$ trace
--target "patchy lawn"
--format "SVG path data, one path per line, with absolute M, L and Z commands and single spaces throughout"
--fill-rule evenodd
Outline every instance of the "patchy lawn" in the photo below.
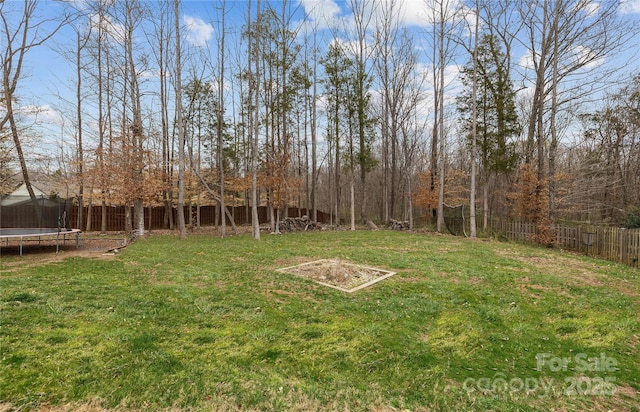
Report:
M 205 410 L 490 410 L 511 411 L 564 410 L 639 411 L 640 363 L 639 350 L 640 272 L 633 268 L 557 251 L 494 241 L 474 241 L 446 236 L 385 231 L 305 233 L 265 237 L 258 243 L 246 235 L 222 239 L 208 235 L 194 235 L 182 242 L 172 235 L 156 236 L 135 243 L 111 257 L 85 255 L 51 259 L 33 255 L 0 257 L 0 411 Z M 277 269 L 325 259 L 398 273 L 361 290 L 347 293 Z

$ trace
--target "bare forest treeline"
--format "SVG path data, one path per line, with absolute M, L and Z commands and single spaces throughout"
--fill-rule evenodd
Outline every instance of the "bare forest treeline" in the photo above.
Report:
M 350 225 L 407 221 L 410 228 L 425 217 L 441 232 L 446 205 L 472 204 L 472 236 L 492 219 L 513 219 L 535 223 L 540 240 L 546 243 L 563 220 L 620 225 L 640 220 L 640 73 L 629 72 L 629 51 L 636 49 L 638 25 L 612 1 L 600 2 L 596 9 L 587 0 L 468 1 L 432 0 L 425 2 L 420 24 L 405 25 L 408 6 L 402 1 L 349 0 L 342 2 L 347 18 L 311 19 L 297 0 L 210 1 L 211 37 L 206 43 L 190 37 L 180 1 L 89 0 L 79 9 L 64 9 L 64 18 L 41 17 L 38 0 L 19 2 L 0 2 L 3 70 L 0 127 L 0 184 L 6 193 L 17 180 L 31 182 L 24 148 L 32 146 L 35 125 L 20 121 L 18 97 L 27 81 L 21 58 L 58 38 L 56 47 L 76 70 L 68 85 L 72 98 L 59 99 L 66 121 L 65 131 L 75 143 L 58 148 L 61 153 L 54 168 L 81 205 L 78 221 L 91 228 L 107 231 L 107 216 L 90 212 L 93 206 L 127 205 L 126 229 L 145 234 L 144 208 L 164 206 L 163 226 L 183 230 L 190 220 L 180 213 L 186 205 L 216 205 L 231 218 L 235 207 L 266 208 L 266 223 L 275 231 L 290 209 L 306 208 L 313 220 L 321 210 L 331 224 Z M 235 229 L 234 219 L 220 219 L 222 223 Z

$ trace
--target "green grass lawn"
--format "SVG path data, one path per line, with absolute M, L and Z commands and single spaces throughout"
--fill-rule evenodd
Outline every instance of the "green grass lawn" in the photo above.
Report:
M 473 241 L 453 237 L 385 231 L 357 231 L 265 235 L 259 243 L 244 235 L 225 239 L 195 234 L 183 242 L 172 236 L 159 236 L 136 242 L 114 257 L 73 257 L 33 263 L 34 256 L 2 257 L 0 264 L 0 410 L 130 410 L 404 410 L 481 411 L 595 410 L 640 411 L 640 363 L 639 348 L 640 278 L 638 269 L 557 251 L 494 241 Z M 350 295 L 303 278 L 276 272 L 278 268 L 322 258 L 337 258 L 399 272 L 394 276 Z

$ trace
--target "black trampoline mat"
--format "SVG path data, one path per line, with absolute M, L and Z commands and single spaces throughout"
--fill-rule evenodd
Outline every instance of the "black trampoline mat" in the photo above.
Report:
M 19 237 L 35 236 L 60 235 L 79 233 L 80 231 L 79 229 L 53 228 L 0 228 L 0 238 Z

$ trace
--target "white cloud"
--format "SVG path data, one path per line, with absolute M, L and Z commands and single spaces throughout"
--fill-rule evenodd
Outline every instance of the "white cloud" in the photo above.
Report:
M 517 90 L 516 93 L 517 97 L 517 101 L 526 102 L 530 102 L 533 98 L 535 91 L 535 87 L 531 85 L 528 85 Z
M 534 64 L 532 50 L 528 49 L 525 53 L 520 59 L 518 63 L 518 64 L 521 68 L 528 69 L 534 69 Z
M 600 11 L 601 7 L 600 3 L 594 2 L 592 2 L 587 6 L 588 10 L 588 14 L 590 17 L 594 16 Z
M 400 3 L 401 12 L 400 17 L 401 22 L 408 26 L 424 26 L 431 18 L 431 12 L 426 1 L 420 0 L 401 0 Z
M 640 0 L 622 0 L 620 6 L 620 11 L 624 14 L 633 14 L 640 13 Z
M 428 26 L 433 24 L 436 17 L 441 13 L 439 11 L 440 3 L 433 0 L 399 0 L 400 7 L 402 11 L 400 17 L 400 22 L 407 26 Z M 443 5 L 446 7 L 445 14 L 448 19 L 455 15 L 459 15 L 459 18 L 468 18 L 469 10 L 464 6 L 462 1 L 458 0 L 452 0 Z M 460 14 L 461 9 L 464 13 Z
M 583 70 L 588 70 L 596 68 L 604 64 L 606 60 L 605 57 L 597 57 L 592 49 L 582 46 L 577 46 L 573 49 L 575 62 L 581 65 Z
M 186 34 L 186 38 L 188 42 L 197 47 L 202 47 L 206 45 L 213 35 L 214 29 L 212 25 L 197 17 L 187 15 L 183 15 L 183 20 L 187 32 Z
M 43 105 L 27 105 L 21 106 L 15 109 L 15 114 L 26 121 L 31 122 L 40 126 L 49 126 L 62 127 L 64 124 L 64 120 L 61 113 L 47 104 Z
M 340 17 L 342 11 L 339 5 L 333 0 L 298 0 L 303 9 L 307 17 L 317 24 L 319 28 L 326 28 L 334 26 L 336 22 Z
M 598 57 L 594 55 L 594 51 L 584 46 L 575 46 L 572 50 L 570 55 L 564 57 L 560 57 L 559 63 L 562 65 L 578 65 L 587 70 L 595 68 L 600 66 L 606 62 L 605 57 Z M 531 50 L 527 50 L 523 56 L 519 60 L 518 65 L 522 68 L 528 70 L 534 70 L 533 56 Z
M 123 43 L 125 38 L 126 28 L 120 23 L 114 21 L 110 16 L 102 14 L 102 18 L 99 14 L 92 14 L 90 17 L 90 23 L 93 28 L 96 29 L 101 26 L 104 33 L 112 40 L 118 43 Z
M 56 127 L 58 128 L 64 126 L 64 119 L 61 113 L 47 104 L 39 105 L 31 104 L 19 105 L 14 103 L 13 112 L 18 122 L 23 123 L 30 126 L 34 125 L 46 127 Z M 0 103 L 0 115 L 5 116 L 7 109 L 5 105 Z
M 351 13 L 345 1 L 326 0 L 298 0 L 308 18 L 312 21 L 318 24 L 319 28 L 339 27 L 341 23 L 349 26 L 349 20 L 352 18 Z M 394 10 L 401 25 L 406 26 L 427 26 L 433 23 L 434 17 L 434 10 L 437 6 L 434 0 L 395 0 Z M 390 5 L 391 0 L 374 0 L 366 4 L 368 13 L 381 14 L 384 8 Z M 452 0 L 446 4 L 446 15 L 451 16 L 458 12 L 462 7 L 462 2 L 459 0 Z
M 593 17 L 597 15 L 601 8 L 601 5 L 599 1 L 588 1 L 588 2 L 576 4 L 575 6 L 578 7 L 578 10 L 586 14 L 586 17 Z

